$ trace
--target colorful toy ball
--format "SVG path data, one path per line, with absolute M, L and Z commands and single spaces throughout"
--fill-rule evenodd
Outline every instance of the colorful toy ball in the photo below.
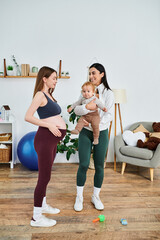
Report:
M 98 222 L 96 221 L 103 222 L 105 220 L 105 216 L 103 215 L 99 215 L 98 218 L 94 219 L 93 222 Z
M 127 225 L 128 224 L 126 219 L 121 219 L 120 221 L 122 225 Z

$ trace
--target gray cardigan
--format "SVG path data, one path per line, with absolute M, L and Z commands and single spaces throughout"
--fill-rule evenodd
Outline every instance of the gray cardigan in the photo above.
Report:
M 94 101 L 98 107 L 99 108 L 102 110 L 106 107 L 105 106 L 96 96 L 94 96 L 90 98 L 88 99 L 87 99 L 83 97 L 82 97 L 77 101 L 71 105 L 72 109 L 73 109 L 77 106 L 85 104 L 87 104 L 93 100 L 93 99 L 97 99 Z M 95 111 L 90 111 L 93 112 Z

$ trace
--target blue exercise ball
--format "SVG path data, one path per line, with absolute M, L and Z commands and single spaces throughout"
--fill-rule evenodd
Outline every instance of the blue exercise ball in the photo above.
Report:
M 18 144 L 17 150 L 17 154 L 20 161 L 24 166 L 31 170 L 38 170 L 38 157 L 34 147 L 34 138 L 36 134 L 36 131 L 34 131 L 27 134 L 22 137 Z

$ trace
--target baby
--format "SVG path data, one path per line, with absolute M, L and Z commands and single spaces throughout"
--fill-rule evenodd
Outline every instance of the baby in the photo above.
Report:
M 90 111 L 88 114 L 81 116 L 74 130 L 71 131 L 72 134 L 79 134 L 79 133 L 85 125 L 86 121 L 89 123 L 91 123 L 91 125 L 93 129 L 93 134 L 94 140 L 93 144 L 95 145 L 99 143 L 99 129 L 100 117 L 97 109 L 94 111 Z M 107 112 L 107 110 L 103 103 L 95 96 L 95 86 L 90 82 L 85 82 L 82 86 L 82 93 L 83 97 L 82 97 L 76 102 L 71 105 L 72 106 L 68 108 L 68 112 L 71 112 L 76 106 L 84 104 L 88 104 L 91 101 L 95 99 L 95 101 L 94 101 L 99 108 L 105 112 Z

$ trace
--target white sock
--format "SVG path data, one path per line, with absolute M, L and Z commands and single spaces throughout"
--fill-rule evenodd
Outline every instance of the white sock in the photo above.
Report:
M 42 213 L 42 207 L 34 207 L 33 212 L 33 219 L 36 220 L 37 220 L 41 217 Z
M 77 196 L 83 197 L 83 192 L 84 186 L 77 186 Z
M 47 206 L 46 199 L 46 195 L 43 199 L 42 204 L 42 208 L 45 208 Z
M 101 188 L 94 187 L 93 194 L 93 195 L 98 196 L 99 196 L 99 195 Z

